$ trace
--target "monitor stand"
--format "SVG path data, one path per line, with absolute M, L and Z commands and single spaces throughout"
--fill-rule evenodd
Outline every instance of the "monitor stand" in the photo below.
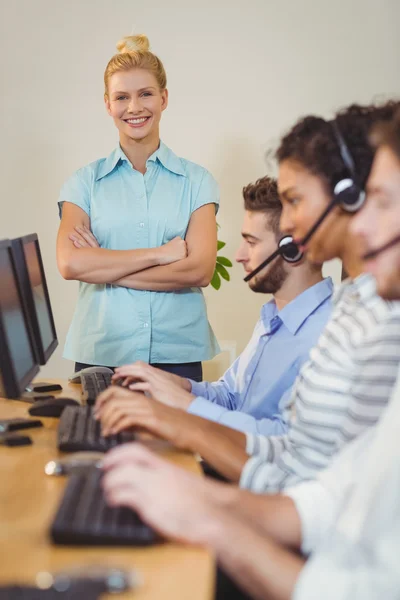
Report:
M 20 401 L 30 403 L 32 404 L 39 400 L 44 400 L 49 399 L 54 397 L 50 392 L 40 393 L 32 391 L 26 391 L 17 399 Z
M 62 386 L 58 384 L 54 383 L 38 382 L 35 381 L 28 385 L 23 393 L 20 397 L 19 400 L 24 402 L 33 403 L 38 400 L 43 400 L 54 397 L 52 392 L 58 392 L 62 390 Z

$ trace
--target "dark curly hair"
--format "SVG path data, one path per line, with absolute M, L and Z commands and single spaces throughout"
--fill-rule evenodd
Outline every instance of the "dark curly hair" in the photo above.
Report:
M 332 123 L 322 118 L 314 116 L 307 116 L 299 121 L 282 139 L 276 154 L 279 163 L 287 159 L 294 160 L 305 166 L 312 173 L 325 181 L 328 191 L 331 192 L 338 181 L 350 175 L 342 159 Z M 374 105 L 362 106 L 354 104 L 336 113 L 335 120 L 339 130 L 353 159 L 358 180 L 358 184 L 364 188 L 373 162 L 374 150 L 369 141 L 369 134 L 372 127 L 378 122 L 391 120 L 399 106 L 399 102 L 390 101 L 378 106 Z
M 266 176 L 257 180 L 254 184 L 250 184 L 243 188 L 243 194 L 245 210 L 253 212 L 262 212 L 269 216 L 269 223 L 274 234 L 278 237 L 280 235 L 279 224 L 282 210 L 282 206 L 279 197 L 276 179 Z
M 370 137 L 372 145 L 376 148 L 380 146 L 387 146 L 395 153 L 400 161 L 400 110 L 398 110 L 393 119 L 389 122 L 379 122 L 373 129 Z

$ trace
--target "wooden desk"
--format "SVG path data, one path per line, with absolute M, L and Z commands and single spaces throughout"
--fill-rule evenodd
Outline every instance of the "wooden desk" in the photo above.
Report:
M 44 428 L 25 431 L 32 437 L 33 446 L 11 448 L 0 446 L 0 472 L 2 480 L 0 487 L 0 584 L 11 583 L 34 583 L 36 573 L 40 571 L 58 571 L 67 567 L 98 564 L 118 567 L 133 568 L 138 571 L 144 584 L 133 593 L 107 597 L 107 599 L 166 600 L 210 600 L 213 594 L 214 572 L 214 560 L 206 550 L 169 543 L 152 547 L 131 549 L 106 547 L 99 549 L 87 547 L 77 548 L 51 545 L 48 535 L 49 527 L 61 498 L 66 481 L 65 477 L 50 477 L 45 475 L 44 466 L 50 460 L 62 454 L 56 448 L 56 432 L 58 419 L 42 418 Z M 29 404 L 0 398 L 0 418 L 28 417 Z M 167 449 L 168 458 L 192 471 L 200 472 L 199 466 L 191 455 Z M 64 386 L 61 395 L 80 399 L 80 386 L 54 380 Z

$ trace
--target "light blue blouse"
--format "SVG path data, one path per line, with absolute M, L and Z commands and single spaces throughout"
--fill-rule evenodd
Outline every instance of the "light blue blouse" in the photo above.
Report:
M 118 250 L 159 247 L 177 236 L 185 237 L 191 214 L 203 205 L 214 203 L 217 210 L 219 203 L 219 190 L 216 182 L 209 172 L 200 166 L 177 156 L 161 141 L 159 148 L 147 161 L 147 170 L 144 175 L 134 169 L 119 146 L 108 157 L 96 161 L 76 171 L 62 187 L 59 200 L 60 215 L 63 201 L 68 201 L 78 206 L 88 214 L 93 232 L 102 248 Z M 208 321 L 204 297 L 201 288 L 189 288 L 174 292 L 157 292 L 134 290 L 110 284 L 91 284 L 80 282 L 78 301 L 65 344 L 64 357 L 77 362 L 113 366 L 118 366 L 138 360 L 153 363 L 184 363 L 212 359 L 219 351 L 218 344 Z

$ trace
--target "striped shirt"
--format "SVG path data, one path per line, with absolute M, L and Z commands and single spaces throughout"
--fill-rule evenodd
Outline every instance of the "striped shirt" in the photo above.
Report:
M 302 368 L 295 384 L 291 401 L 295 411 L 290 423 L 289 431 L 284 435 L 270 437 L 248 434 L 246 450 L 251 457 L 245 465 L 241 475 L 240 486 L 258 492 L 274 493 L 290 485 L 314 478 L 319 471 L 327 467 L 341 448 L 368 428 L 376 423 L 387 403 L 395 383 L 400 359 L 400 303 L 383 301 L 376 293 L 375 280 L 369 275 L 363 274 L 353 281 L 344 282 L 335 296 L 333 313 L 316 346 L 310 351 L 310 359 Z

